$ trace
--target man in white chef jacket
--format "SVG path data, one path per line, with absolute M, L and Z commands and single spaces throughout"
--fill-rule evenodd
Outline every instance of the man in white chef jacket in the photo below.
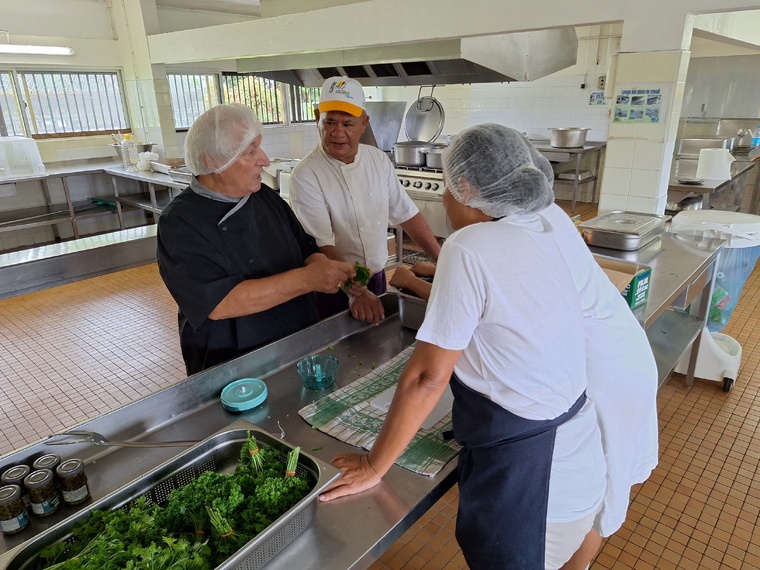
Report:
M 437 260 L 440 246 L 422 215 L 400 185 L 391 160 L 379 148 L 358 143 L 369 122 L 362 87 L 356 80 L 343 77 L 332 77 L 323 84 L 317 115 L 320 143 L 294 169 L 291 177 L 290 198 L 297 217 L 307 232 L 314 237 L 321 251 L 331 259 L 359 263 L 368 267 L 372 278 L 366 288 L 355 287 L 335 294 L 319 294 L 317 301 L 320 319 L 350 308 L 353 317 L 363 321 L 377 323 L 384 318 L 383 305 L 377 297 L 386 291 L 384 267 L 387 261 L 387 229 L 389 225 L 400 225 L 406 234 L 429 255 Z

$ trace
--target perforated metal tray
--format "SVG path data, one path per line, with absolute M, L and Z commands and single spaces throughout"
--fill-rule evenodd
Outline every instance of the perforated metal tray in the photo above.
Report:
M 128 507 L 141 497 L 147 497 L 151 504 L 163 504 L 173 490 L 188 484 L 205 472 L 233 473 L 239 460 L 241 447 L 249 430 L 260 444 L 268 445 L 286 454 L 295 447 L 243 420 L 238 420 L 226 428 L 166 462 L 127 485 L 92 504 L 88 510 L 84 510 L 0 556 L 0 570 L 23 570 L 34 567 L 35 559 L 41 550 L 57 542 L 68 540 L 74 525 L 90 516 L 92 510 L 112 510 Z M 338 476 L 339 470 L 301 451 L 296 473 L 308 476 L 313 485 L 309 494 L 219 566 L 216 570 L 257 570 L 263 566 L 305 530 L 313 520 L 317 507 L 319 493 Z

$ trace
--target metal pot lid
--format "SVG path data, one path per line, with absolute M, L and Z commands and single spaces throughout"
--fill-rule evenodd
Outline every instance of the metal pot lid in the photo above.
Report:
M 445 119 L 444 110 L 438 100 L 431 96 L 424 96 L 417 99 L 410 107 L 405 117 L 405 134 L 410 141 L 418 141 L 433 142 L 442 132 Z
M 254 408 L 263 403 L 267 397 L 268 391 L 265 383 L 259 379 L 255 378 L 244 378 L 233 382 L 227 385 L 223 390 L 221 396 L 221 402 L 223 407 L 230 411 L 236 412 L 249 410 Z

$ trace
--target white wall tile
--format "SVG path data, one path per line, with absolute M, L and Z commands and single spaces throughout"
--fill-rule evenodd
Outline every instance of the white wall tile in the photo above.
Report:
M 633 168 L 630 172 L 629 196 L 643 197 L 655 199 L 659 194 L 660 170 L 645 170 Z
M 662 166 L 664 155 L 664 142 L 655 141 L 637 140 L 634 145 L 633 160 L 632 167 L 636 169 L 642 169 L 659 170 Z
M 627 210 L 627 196 L 623 195 L 618 195 L 610 193 L 606 193 L 601 196 L 600 197 L 598 209 L 600 215 L 613 210 Z
M 633 164 L 633 160 L 636 142 L 634 140 L 618 139 L 609 139 L 605 155 L 605 162 L 608 167 L 617 168 L 632 168 Z
M 655 198 L 644 198 L 636 196 L 629 196 L 626 203 L 626 210 L 628 211 L 646 213 L 658 213 L 658 200 Z
M 631 169 L 625 168 L 616 168 L 605 166 L 604 171 L 604 183 L 605 193 L 621 196 L 626 196 L 629 192 L 631 180 Z

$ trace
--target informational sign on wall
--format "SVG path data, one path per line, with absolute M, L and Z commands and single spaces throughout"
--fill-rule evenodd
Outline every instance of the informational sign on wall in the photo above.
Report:
M 613 116 L 613 122 L 640 123 L 659 123 L 665 120 L 665 115 L 669 98 L 669 84 L 646 84 L 642 85 L 628 84 L 617 84 L 615 94 Z
M 603 106 L 607 104 L 605 100 L 603 91 L 598 92 L 591 92 L 589 99 L 589 106 Z

